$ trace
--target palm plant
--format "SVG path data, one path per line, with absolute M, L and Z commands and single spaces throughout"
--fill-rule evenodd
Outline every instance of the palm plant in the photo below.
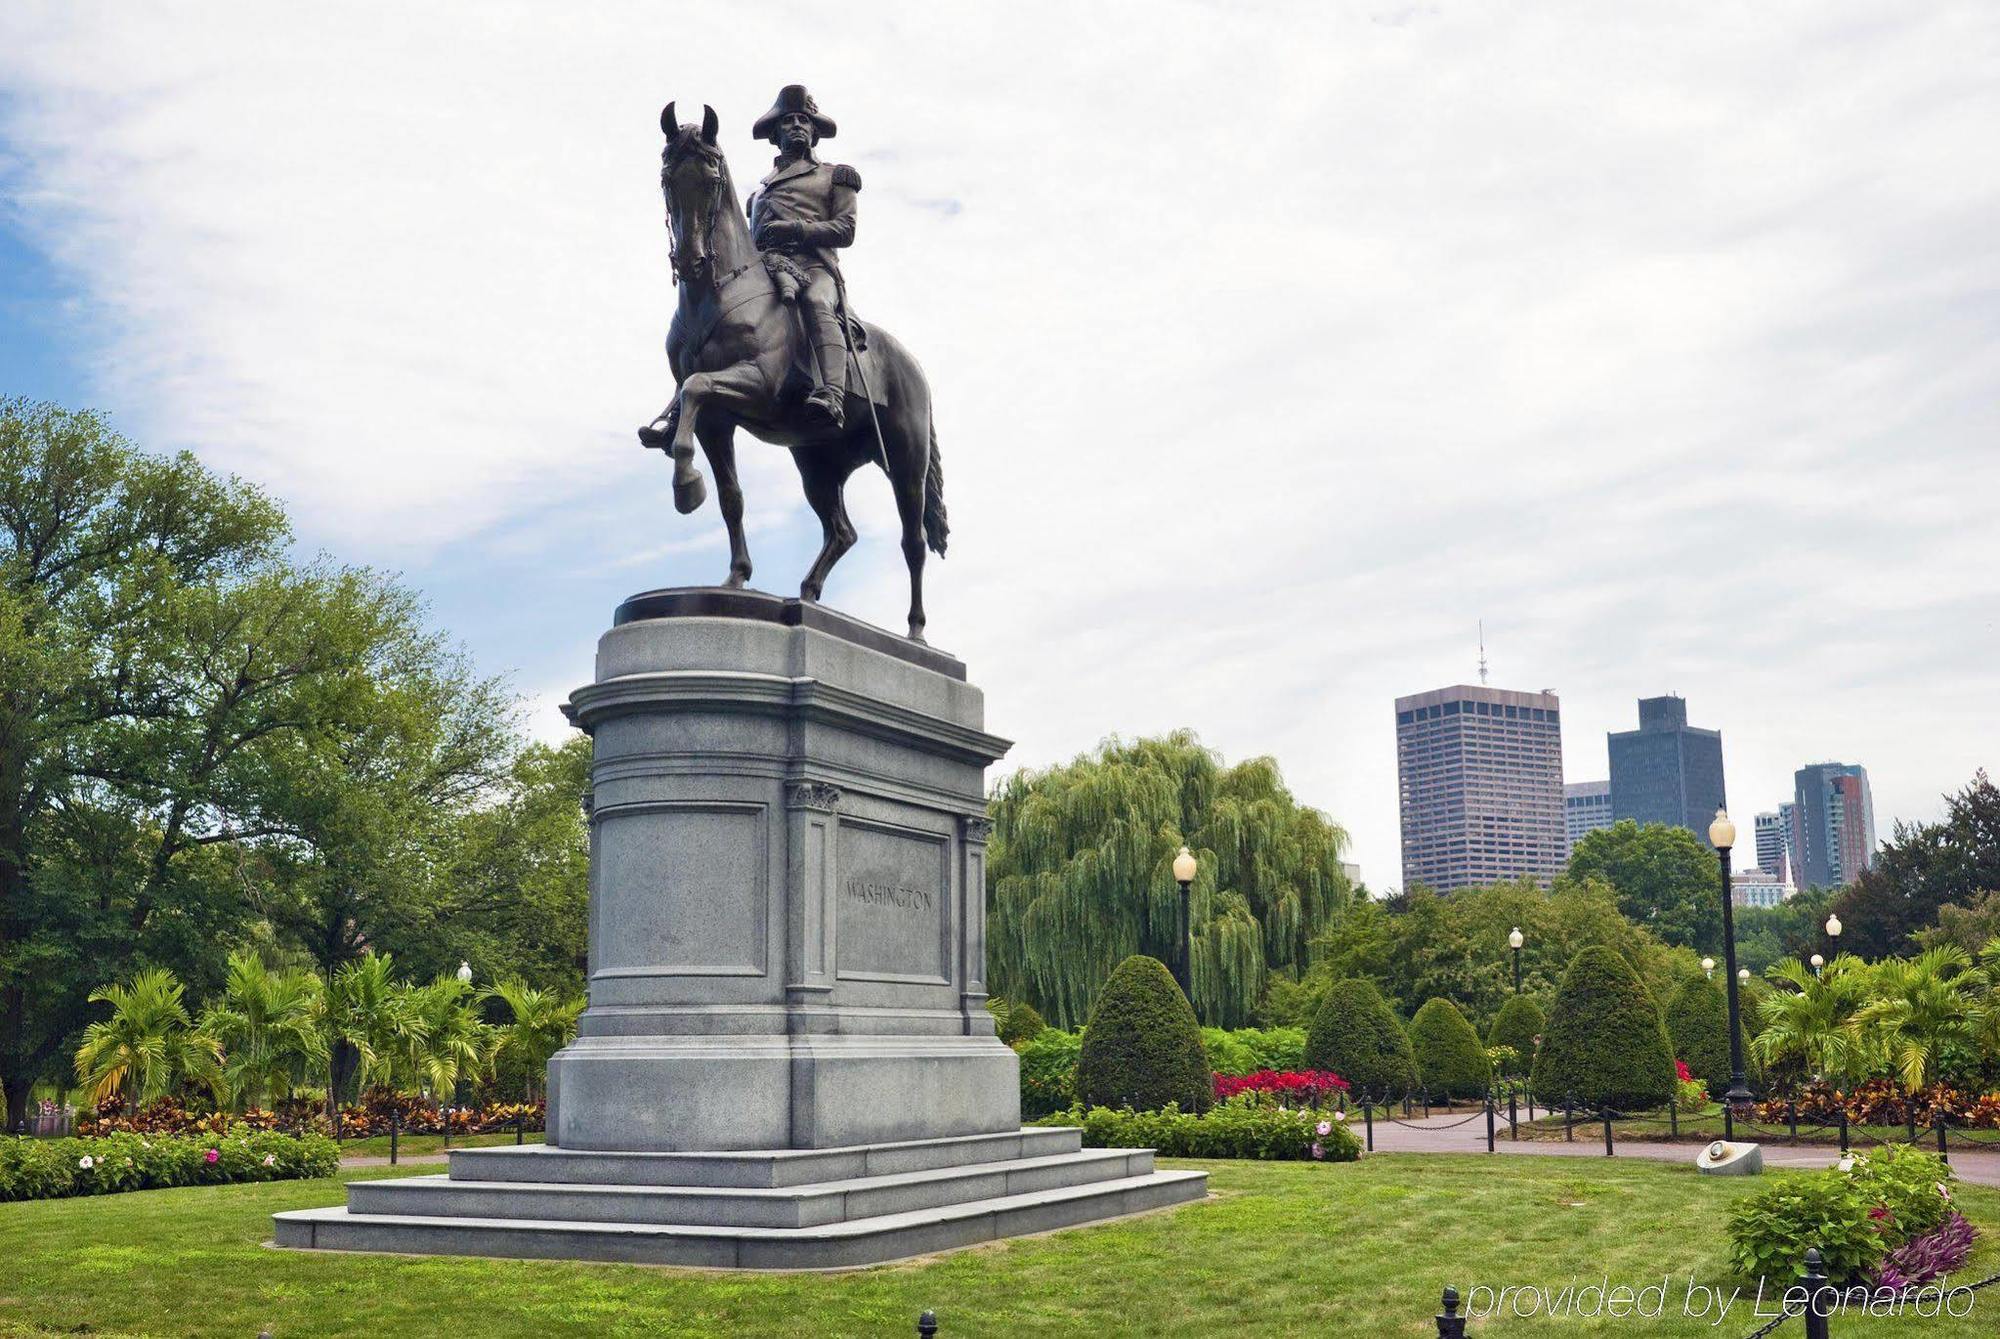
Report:
M 329 1106 L 337 1104 L 338 1094 L 350 1074 L 361 1089 L 372 1081 L 390 1076 L 394 1060 L 414 1022 L 408 990 L 395 980 L 391 956 L 371 953 L 342 965 L 327 987 L 324 1023 L 328 1045 Z
M 303 968 L 272 972 L 254 952 L 232 953 L 222 1000 L 205 1011 L 201 1030 L 222 1045 L 225 1082 L 236 1104 L 260 1107 L 268 1095 L 289 1096 L 293 1088 L 327 1062 L 328 1040 L 324 1023 L 326 996 L 319 978 Z
M 1909 1093 L 1914 1093 L 1939 1078 L 1942 1058 L 1949 1049 L 1974 1046 L 1984 1024 L 1987 1007 L 1974 993 L 1984 981 L 1963 949 L 1955 945 L 1941 945 L 1910 959 L 1883 960 L 1875 969 L 1875 997 L 1857 1014 L 1857 1022 L 1872 1034 L 1880 1050 Z
M 514 1055 L 526 1071 L 527 1098 L 532 1101 L 536 1092 L 536 1076 L 543 1073 L 550 1057 L 574 1036 L 578 1016 L 586 1004 L 582 996 L 566 1000 L 552 992 L 531 987 L 520 981 L 501 982 L 484 993 L 483 998 L 498 998 L 510 1011 L 511 1021 L 502 1027 L 494 1053 Z
M 427 986 L 406 988 L 408 1015 L 393 1054 L 393 1069 L 402 1082 L 441 1095 L 450 1093 L 461 1078 L 475 1078 L 489 1068 L 497 1040 L 496 1030 L 481 1021 L 475 1008 L 476 996 L 470 985 L 450 976 L 441 976 Z
M 1873 970 L 1862 960 L 1847 953 L 1833 958 L 1817 976 L 1793 958 L 1782 961 L 1766 971 L 1766 977 L 1781 988 L 1770 992 L 1758 1005 L 1763 1028 L 1751 1041 L 1754 1050 L 1767 1067 L 1797 1060 L 1810 1073 L 1849 1083 L 1869 1072 L 1876 1050 L 1874 1037 L 1863 1027 L 1859 1017 L 1871 998 Z
M 194 1028 L 184 1003 L 184 987 L 170 970 L 154 969 L 137 974 L 128 985 L 109 984 L 90 993 L 90 1002 L 110 1004 L 112 1016 L 89 1024 L 74 1058 L 76 1073 L 94 1103 L 120 1092 L 134 1109 L 169 1093 L 184 1081 L 199 1082 L 220 1096 L 220 1046 Z

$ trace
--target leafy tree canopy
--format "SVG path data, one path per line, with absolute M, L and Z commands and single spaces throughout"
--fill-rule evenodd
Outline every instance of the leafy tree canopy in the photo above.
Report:
M 1612 826 L 1586 834 L 1572 851 L 1567 872 L 1574 880 L 1600 879 L 1614 890 L 1619 911 L 1666 943 L 1710 953 L 1721 950 L 1720 876 L 1716 856 L 1687 828 L 1664 824 L 1641 824 L 1625 819 Z
M 1938 923 L 1945 905 L 1972 906 L 1984 894 L 2000 889 L 2000 792 L 1982 769 L 1961 791 L 1945 797 L 1946 815 L 1935 823 L 1897 823 L 1892 838 L 1879 849 L 1875 865 L 1834 899 L 1833 906 L 1846 927 L 1839 947 L 1866 957 L 1908 954 L 1912 947 L 1912 936 Z
M 1193 1003 L 1204 1022 L 1233 1027 L 1250 1021 L 1272 969 L 1304 970 L 1312 943 L 1354 899 L 1339 865 L 1346 835 L 1320 812 L 1299 805 L 1285 787 L 1274 760 L 1260 757 L 1228 767 L 1188 731 L 1159 738 L 1108 742 L 1096 752 L 1047 771 L 1018 773 L 1000 785 L 989 806 L 994 825 L 988 877 L 988 971 L 994 993 L 1031 1003 L 1058 1028 L 1081 1024 L 1114 966 L 1135 953 L 1175 962 L 1179 889 L 1171 874 L 1172 859 L 1185 843 L 1200 860 L 1191 893 Z

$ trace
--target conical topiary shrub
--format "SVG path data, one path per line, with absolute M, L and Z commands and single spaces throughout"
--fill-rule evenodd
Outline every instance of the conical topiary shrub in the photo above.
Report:
M 1700 976 L 1687 979 L 1671 996 L 1664 1019 L 1675 1057 L 1685 1062 L 1693 1076 L 1703 1081 L 1711 1095 L 1719 1098 L 1728 1088 L 1731 1073 L 1727 1021 L 1727 1003 L 1723 990 L 1712 981 Z
M 1002 1042 L 1013 1047 L 1019 1047 L 1039 1035 L 1048 1026 L 1041 1015 L 1029 1003 L 1016 1001 L 1009 1003 L 997 1022 L 997 1035 Z
M 1676 1078 L 1670 1044 L 1655 1006 L 1626 960 L 1607 947 L 1594 946 L 1581 951 L 1570 964 L 1557 993 L 1533 1070 L 1533 1088 L 1551 1106 L 1572 1098 L 1581 1106 L 1641 1110 L 1665 1104 L 1672 1095 Z
M 1183 1111 L 1205 1111 L 1213 1102 L 1213 1081 L 1194 1011 L 1165 966 L 1156 959 L 1135 954 L 1119 964 L 1100 992 L 1087 1022 L 1077 1069 L 1076 1096 L 1085 1105 L 1153 1110 L 1174 1102 Z
M 1453 1001 L 1435 997 L 1424 1004 L 1413 1018 L 1408 1033 L 1422 1089 L 1433 1098 L 1476 1097 L 1485 1094 L 1490 1077 L 1490 1063 L 1476 1032 Z
M 1546 1020 L 1540 1008 L 1529 998 L 1515 994 L 1506 1001 L 1498 1012 L 1489 1031 L 1488 1045 L 1495 1048 L 1506 1047 L 1515 1052 L 1515 1060 L 1503 1062 L 1504 1072 L 1511 1077 L 1525 1076 L 1529 1071 L 1535 1056 L 1537 1041 L 1545 1029 Z
M 1333 984 L 1314 1016 L 1308 1034 L 1305 1058 L 1308 1068 L 1335 1072 L 1349 1083 L 1356 1100 L 1365 1095 L 1377 1101 L 1387 1098 L 1399 1098 L 1417 1088 L 1417 1077 L 1411 1043 L 1399 1020 L 1371 981 L 1351 977 Z

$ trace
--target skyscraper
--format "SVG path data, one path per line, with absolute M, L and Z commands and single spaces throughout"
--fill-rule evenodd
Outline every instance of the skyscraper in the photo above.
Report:
M 1871 792 L 1865 766 L 1834 763 L 1808 765 L 1795 773 L 1793 836 L 1794 879 L 1800 888 L 1841 887 L 1853 882 L 1875 862 L 1876 834 Z
M 1632 819 L 1640 823 L 1662 823 L 1690 828 L 1706 844 L 1708 826 L 1716 809 L 1726 805 L 1720 732 L 1688 726 L 1685 701 L 1675 695 L 1638 700 L 1639 729 L 1608 734 L 1612 812 L 1614 820 Z
M 1406 887 L 1420 884 L 1441 891 L 1528 875 L 1546 885 L 1566 862 L 1559 700 L 1556 695 L 1460 685 L 1396 699 L 1403 875 Z
M 1793 879 L 1789 854 L 1792 803 L 1780 805 L 1779 811 L 1759 813 L 1754 817 L 1757 867 L 1761 870 L 1776 877 L 1781 882 L 1791 883 Z
M 1613 819 L 1611 814 L 1610 785 L 1607 780 L 1565 784 L 1564 789 L 1564 811 L 1567 848 L 1572 851 L 1584 835 L 1591 831 L 1611 826 Z

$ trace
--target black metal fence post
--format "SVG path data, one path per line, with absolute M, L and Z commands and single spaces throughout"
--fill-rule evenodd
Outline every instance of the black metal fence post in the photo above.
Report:
M 344 1133 L 344 1117 L 341 1109 L 337 1104 L 334 1109 L 333 1129 L 334 1133 L 334 1139 L 337 1145 L 342 1141 Z
M 1806 1301 L 1803 1316 L 1806 1339 L 1830 1339 L 1828 1313 L 1819 1305 L 1819 1293 L 1830 1281 L 1822 1268 L 1822 1258 L 1817 1248 L 1808 1248 L 1805 1257 L 1805 1272 L 1800 1282 L 1806 1293 Z
M 1536 1119 L 1534 1094 L 1531 1084 L 1525 1090 L 1527 1113 L 1527 1118 L 1531 1123 Z
M 1574 1099 L 1573 1094 L 1566 1097 L 1564 1112 L 1564 1132 L 1565 1142 L 1573 1142 L 1574 1114 Z
M 1915 1144 L 1917 1137 L 1917 1131 L 1914 1104 L 1906 1100 L 1906 1119 L 1908 1142 Z
M 517 1109 L 515 1121 L 516 1145 L 524 1144 L 525 1118 L 525 1108 Z
M 446 1150 L 450 1149 L 451 1123 L 452 1108 L 441 1104 L 439 1109 L 442 1120 L 442 1129 L 443 1133 L 442 1146 Z
M 925 1310 L 920 1316 L 917 1323 L 917 1333 L 925 1339 L 930 1339 L 938 1333 L 938 1323 L 933 1311 Z
M 390 1114 L 390 1165 L 397 1165 L 398 1159 L 398 1144 L 400 1125 L 400 1113 L 398 1108 L 392 1106 Z
M 1509 1098 L 1509 1109 L 1510 1139 L 1518 1141 L 1519 1137 L 1519 1124 L 1516 1092 L 1510 1085 Z
M 1422 1090 L 1421 1097 L 1425 1120 L 1431 1116 L 1431 1103 L 1428 1094 L 1427 1086 Z
M 1787 1100 L 1788 1132 L 1790 1141 L 1796 1144 L 1798 1135 L 1798 1119 L 1796 1098 Z
M 1734 1106 L 1725 1098 L 1722 1105 L 1725 1140 L 1734 1141 Z
M 1611 1110 L 1607 1107 L 1601 1108 L 1601 1115 L 1606 1157 L 1615 1156 L 1614 1148 Z
M 1947 1143 L 1947 1134 L 1946 1117 L 1945 1112 L 1941 1109 L 1934 1113 L 1934 1118 L 1938 1156 L 1948 1164 L 1949 1158 Z
M 1435 1319 L 1437 1339 L 1463 1339 L 1466 1333 L 1466 1318 L 1458 1314 L 1460 1298 L 1455 1288 L 1446 1286 L 1441 1299 L 1443 1310 Z
M 1366 1151 L 1374 1152 L 1372 1101 L 1364 1095 L 1363 1104 L 1364 1123 L 1366 1139 L 1365 1143 Z
M 1670 1097 L 1669 1107 L 1670 1137 L 1677 1137 L 1678 1133 L 1677 1108 L 1677 1096 Z
M 1496 1134 L 1495 1122 L 1497 1117 L 1493 1092 L 1489 1088 L 1486 1098 L 1485 1105 L 1487 1148 L 1489 1154 L 1496 1152 L 1495 1142 Z
M 1845 1156 L 1850 1150 L 1850 1135 L 1849 1116 L 1843 1100 L 1841 1104 L 1839 1116 L 1839 1145 L 1841 1153 Z

